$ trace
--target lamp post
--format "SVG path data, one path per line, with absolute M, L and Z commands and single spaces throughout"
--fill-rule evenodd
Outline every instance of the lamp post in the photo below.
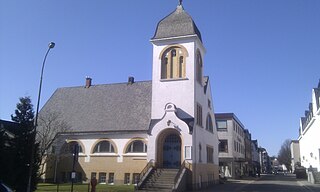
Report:
M 42 65 L 40 80 L 38 96 L 37 103 L 35 119 L 34 123 L 34 127 L 32 135 L 32 144 L 30 161 L 29 166 L 29 172 L 28 181 L 27 192 L 30 192 L 31 190 L 31 186 L 33 167 L 34 160 L 35 146 L 36 139 L 37 127 L 38 116 L 39 110 L 40 98 L 42 85 L 43 73 L 46 60 L 48 54 L 51 49 L 54 48 L 55 44 L 54 42 L 50 42 L 48 46 L 48 49 L 45 55 Z

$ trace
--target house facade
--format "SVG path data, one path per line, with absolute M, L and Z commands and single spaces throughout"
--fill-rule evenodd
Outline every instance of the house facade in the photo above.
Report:
M 266 149 L 262 147 L 259 147 L 259 158 L 260 168 L 260 172 L 258 169 L 258 172 L 263 173 L 271 173 L 272 169 L 271 164 L 271 160 Z
M 252 159 L 252 145 L 251 134 L 248 129 L 245 129 L 244 132 L 245 153 L 245 167 L 244 174 L 247 176 L 252 176 L 254 172 L 254 165 Z
M 246 164 L 245 135 L 245 129 L 243 125 L 234 113 L 216 113 L 215 115 L 216 119 L 218 136 L 219 140 L 219 163 L 220 169 L 222 173 L 225 177 L 229 177 L 236 178 L 241 176 L 245 174 L 246 166 L 248 162 Z
M 291 161 L 291 165 L 293 173 L 295 170 L 295 168 L 298 162 L 300 165 L 301 161 L 300 154 L 300 150 L 299 141 L 297 140 L 292 140 L 290 144 L 291 158 L 292 156 Z
M 320 130 L 320 80 L 318 86 L 318 87 L 312 89 L 312 100 L 308 108 L 305 112 L 305 116 L 300 118 L 299 136 L 298 138 L 300 150 L 301 165 L 307 168 L 311 168 L 311 167 L 315 170 L 320 171 L 320 139 L 319 141 Z
M 51 113 L 59 114 L 67 123 L 70 127 L 70 131 L 59 133 L 54 144 L 54 154 L 45 178 L 67 183 L 73 175 L 76 180 L 86 182 L 95 177 L 99 183 L 114 184 L 125 184 L 136 183 L 142 170 L 151 162 L 159 169 L 179 169 L 182 164 L 189 164 L 188 187 L 198 189 L 213 183 L 217 183 L 219 178 L 218 141 L 209 77 L 204 76 L 204 63 L 205 50 L 200 32 L 190 15 L 184 9 L 180 3 L 175 10 L 158 23 L 154 35 L 150 41 L 153 47 L 152 80 L 135 82 L 134 77 L 129 77 L 128 82 L 112 84 L 92 85 L 92 79 L 88 77 L 84 86 L 61 88 L 57 89 L 41 110 L 40 115 Z M 73 165 L 73 154 L 75 146 L 79 152 L 77 163 Z
M 254 175 L 259 171 L 260 171 L 261 166 L 260 168 L 259 152 L 258 141 L 259 140 L 252 140 L 251 142 L 252 158 L 253 174 Z

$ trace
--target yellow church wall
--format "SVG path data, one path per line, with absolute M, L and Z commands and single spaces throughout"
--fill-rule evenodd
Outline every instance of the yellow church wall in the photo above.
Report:
M 85 162 L 85 157 L 79 157 L 79 159 L 75 166 L 75 172 L 81 172 L 82 180 L 84 182 L 89 182 L 91 179 L 91 174 L 96 172 L 96 177 L 99 182 L 99 173 L 106 173 L 106 180 L 108 184 L 109 173 L 114 173 L 114 184 L 124 184 L 125 173 L 130 173 L 130 183 L 134 182 L 133 181 L 133 174 L 140 174 L 140 173 L 146 165 L 147 161 L 146 157 L 142 156 L 126 156 L 122 157 L 122 161 L 118 161 L 118 156 L 91 156 L 89 162 Z M 64 158 L 63 161 L 60 161 L 58 167 L 58 173 L 61 174 L 57 176 L 61 177 L 62 172 L 72 172 L 72 158 Z

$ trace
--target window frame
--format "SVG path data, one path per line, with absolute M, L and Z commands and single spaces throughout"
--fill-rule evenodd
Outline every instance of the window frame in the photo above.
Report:
M 108 177 L 108 184 L 114 184 L 115 173 L 113 172 L 109 172 Z
M 124 173 L 124 184 L 128 184 L 126 185 L 130 184 L 130 173 Z
M 219 150 L 218 148 L 219 153 L 228 153 L 229 149 L 227 148 L 229 148 L 228 144 L 228 140 L 226 139 L 223 139 L 219 140 L 219 147 L 218 145 Z M 224 143 L 224 147 L 222 149 L 222 143 Z M 222 150 L 223 149 L 225 150 Z
M 140 181 L 139 180 L 140 173 L 133 173 L 132 176 L 132 184 L 136 184 Z
M 160 54 L 161 67 L 160 68 L 160 78 L 162 81 L 165 80 L 171 80 L 186 79 L 186 65 L 187 67 L 186 61 L 186 57 L 188 57 L 188 53 L 186 48 L 180 45 L 170 45 L 163 49 L 163 50 Z
M 203 61 L 201 53 L 198 49 L 196 55 L 196 78 L 198 83 L 202 86 L 203 86 Z
M 125 153 L 147 153 L 147 145 L 145 141 L 140 139 L 138 139 L 130 141 L 126 148 Z M 143 146 L 142 151 L 134 151 L 134 147 L 133 145 L 138 142 L 142 142 Z
M 107 140 L 102 140 L 97 143 L 95 145 L 93 149 L 92 153 L 99 153 L 97 154 L 102 153 L 116 153 L 115 147 L 113 143 L 111 141 Z M 108 151 L 101 151 L 100 146 L 103 142 L 107 142 L 109 144 L 109 148 Z M 113 148 L 113 152 L 112 150 Z
M 217 131 L 224 132 L 228 132 L 228 121 L 226 120 L 216 120 L 216 123 Z M 226 126 L 222 128 L 219 126 L 219 122 L 222 122 L 220 123 L 225 122 L 225 124 Z
M 214 157 L 213 159 L 214 153 L 214 148 L 212 146 L 208 146 L 206 147 L 207 155 L 207 163 L 214 163 Z
M 210 114 L 211 113 L 208 113 L 206 119 L 206 130 L 208 130 L 208 131 L 213 133 L 213 123 L 212 118 Z
M 107 173 L 105 172 L 99 172 L 98 176 L 99 174 L 99 181 L 98 179 L 99 183 L 106 183 L 107 179 Z
M 202 106 L 198 103 L 197 102 L 196 111 L 197 109 L 196 114 L 197 115 L 196 118 L 197 116 L 196 121 L 197 125 L 198 125 L 203 128 L 203 113 L 202 115 L 203 111 Z

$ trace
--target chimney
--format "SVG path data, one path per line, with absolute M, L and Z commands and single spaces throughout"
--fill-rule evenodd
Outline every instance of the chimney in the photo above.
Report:
M 128 86 L 130 83 L 130 85 L 134 83 L 134 77 L 130 76 L 128 79 Z
M 85 88 L 89 88 L 92 84 L 92 78 L 91 78 L 88 76 L 86 76 L 86 81 Z

